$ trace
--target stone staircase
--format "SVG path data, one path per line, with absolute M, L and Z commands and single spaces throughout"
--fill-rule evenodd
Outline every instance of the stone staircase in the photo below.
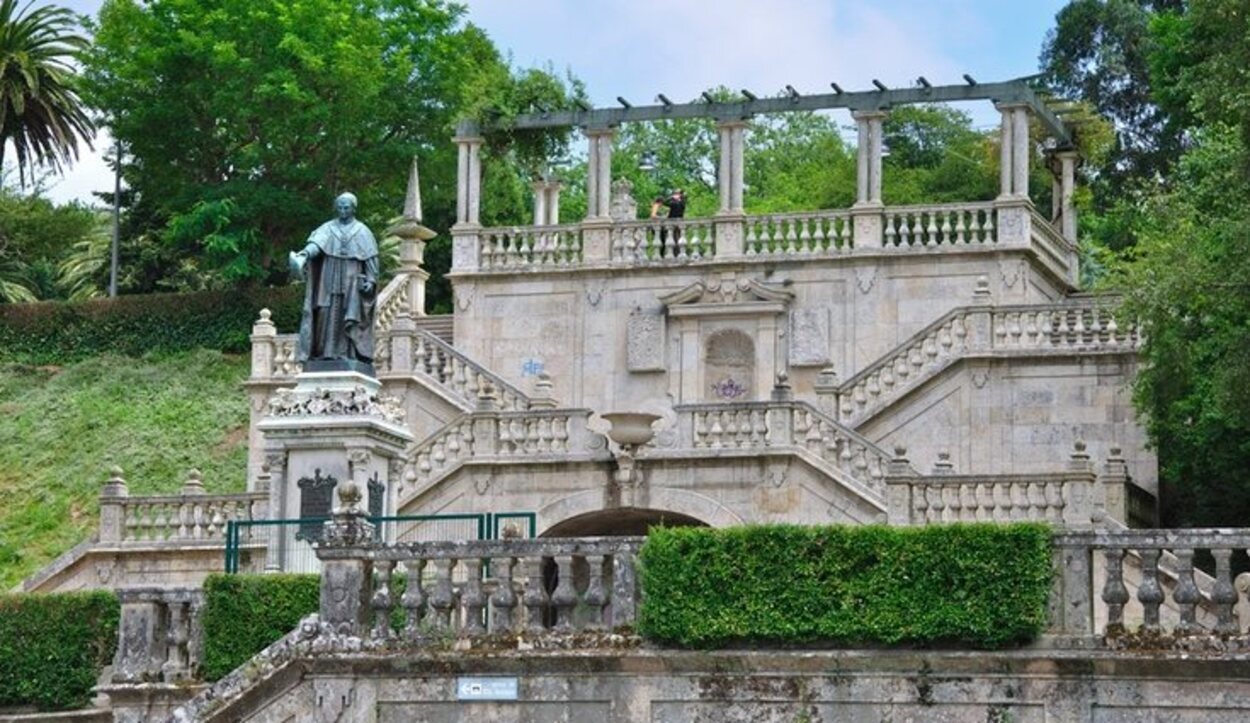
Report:
M 840 385 L 818 389 L 826 398 L 822 406 L 841 422 L 852 428 L 859 428 L 932 380 L 957 362 L 974 357 L 1061 353 L 1130 352 L 1138 348 L 1140 337 L 1135 327 L 1120 328 L 1112 309 L 1106 302 L 1087 297 L 1076 297 L 1051 304 L 991 306 L 980 304 L 955 308 L 911 336 L 893 349 Z

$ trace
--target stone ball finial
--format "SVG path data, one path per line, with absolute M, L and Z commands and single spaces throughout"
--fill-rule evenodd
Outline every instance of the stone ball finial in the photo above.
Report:
M 272 313 L 270 309 L 266 308 L 262 308 L 259 312 L 259 320 L 263 323 L 271 321 Z
M 1078 439 L 1074 441 L 1074 448 L 1075 452 L 1079 453 L 1083 453 L 1086 451 L 1087 447 L 1086 443 L 1080 439 Z
M 1110 457 L 1117 458 L 1122 457 L 1122 449 L 1119 445 L 1114 445 L 1110 447 L 1109 452 Z
M 362 496 L 359 486 L 355 482 L 348 480 L 341 485 L 339 489 L 339 496 L 340 502 L 344 511 L 356 511 L 361 500 Z
M 776 381 L 779 386 L 785 386 L 788 382 L 788 373 L 785 371 L 779 371 L 776 376 Z
M 936 454 L 939 460 L 945 462 L 950 462 L 950 453 L 947 451 L 940 451 Z
M 101 491 L 101 497 L 123 497 L 128 495 L 128 489 L 125 481 L 123 477 L 123 471 L 121 467 L 117 465 L 111 465 L 109 468 L 109 477 L 106 481 Z
M 900 460 L 905 459 L 907 454 L 907 447 L 901 444 L 896 444 L 893 449 L 895 458 Z
M 123 469 L 117 465 L 111 465 L 108 470 L 110 475 L 110 482 L 116 481 L 119 482 L 124 482 L 123 478 Z

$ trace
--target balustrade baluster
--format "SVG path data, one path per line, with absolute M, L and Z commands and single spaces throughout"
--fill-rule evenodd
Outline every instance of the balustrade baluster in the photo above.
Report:
M 994 521 L 999 522 L 1004 522 L 1011 519 L 1011 508 L 1012 506 L 1010 484 L 1009 482 L 1001 482 L 994 484 L 993 489 L 995 498 L 994 517 Z
M 984 212 L 984 222 L 982 226 L 982 234 L 981 243 L 991 243 L 995 241 L 994 232 L 993 212 L 989 210 Z
M 558 577 L 557 584 L 551 596 L 551 601 L 556 610 L 556 629 L 563 632 L 567 632 L 573 630 L 573 612 L 577 602 L 576 590 L 574 586 L 573 576 L 572 555 L 555 555 Z
M 517 604 L 517 597 L 513 587 L 512 571 L 517 559 L 507 555 L 503 557 L 492 558 L 491 568 L 497 575 L 496 587 L 490 598 L 491 612 L 490 628 L 492 632 L 497 633 L 508 632 L 513 628 L 513 611 Z
M 983 482 L 976 485 L 977 507 L 977 515 L 976 520 L 982 522 L 993 521 L 995 518 L 995 506 L 994 487 L 992 483 L 987 482 Z
M 1046 519 L 1052 523 L 1059 524 L 1062 520 L 1062 515 L 1064 504 L 1062 493 L 1062 482 L 1048 482 L 1045 486 L 1045 491 L 1047 507 Z
M 548 598 L 542 574 L 544 559 L 539 557 L 525 559 L 526 582 L 522 598 L 522 602 L 525 608 L 527 629 L 533 633 L 540 633 L 545 629 L 544 618 L 548 603 Z
M 973 522 L 978 520 L 980 512 L 976 494 L 976 484 L 962 484 L 958 487 L 961 500 L 961 521 Z
M 883 245 L 887 248 L 894 248 L 899 244 L 895 227 L 897 221 L 897 217 L 893 215 L 887 215 L 885 221 L 885 228 L 883 238 Z
M 1193 576 L 1194 569 L 1193 565 L 1194 549 L 1178 548 L 1173 551 L 1177 559 L 1176 571 L 1177 583 L 1172 596 L 1179 609 L 1179 622 L 1175 630 L 1177 634 L 1186 635 L 1198 633 L 1201 629 L 1196 620 L 1196 606 L 1201 597 Z
M 936 223 L 935 212 L 930 211 L 925 214 L 928 218 L 928 223 L 925 230 L 925 247 L 937 246 L 940 242 L 939 235 L 939 229 Z
M 1026 518 L 1032 521 L 1042 521 L 1046 520 L 1047 504 L 1045 493 L 1045 482 L 1032 481 L 1027 483 L 1026 495 L 1028 500 L 1028 508 Z
M 959 485 L 946 484 L 941 486 L 943 493 L 943 497 L 946 510 L 945 521 L 950 522 L 958 522 L 962 521 L 963 509 L 962 499 L 959 493 Z
M 711 412 L 710 416 L 712 420 L 712 424 L 709 432 L 711 448 L 720 448 L 722 445 L 722 437 L 724 433 L 724 429 L 721 423 L 721 414 L 718 412 Z
M 466 580 L 462 589 L 461 600 L 464 610 L 464 632 L 470 635 L 482 634 L 486 631 L 483 616 L 487 601 L 483 591 L 482 578 L 482 561 L 477 558 L 469 558 L 463 561 L 466 571 Z
M 452 629 L 452 614 L 455 603 L 455 595 L 452 584 L 452 573 L 457 561 L 453 559 L 438 559 L 433 561 L 435 568 L 435 580 L 433 589 L 429 596 L 429 604 L 433 612 L 434 624 L 435 628 L 446 631 Z
M 379 560 L 375 563 L 376 587 L 371 600 L 371 606 L 374 617 L 372 638 L 376 640 L 385 640 L 391 637 L 391 625 L 390 618 L 393 602 L 390 584 L 391 574 L 395 563 L 390 560 Z
M 608 600 L 603 581 L 604 555 L 586 555 L 584 559 L 588 566 L 588 583 L 582 601 L 587 610 L 586 629 L 599 630 L 604 628 L 604 608 Z
M 1143 630 L 1150 633 L 1158 633 L 1160 629 L 1160 606 L 1164 599 L 1164 594 L 1158 579 L 1158 562 L 1161 552 L 1157 549 L 1140 549 L 1142 579 L 1137 591 L 1137 598 L 1143 607 Z
M 1129 593 L 1123 581 L 1123 558 L 1126 550 L 1113 548 L 1103 551 L 1106 563 L 1106 576 L 1102 594 L 1102 598 L 1108 609 L 1108 619 L 1106 633 L 1110 633 L 1123 628 L 1123 615 L 1124 607 L 1129 599 Z
M 940 484 L 930 484 L 925 488 L 928 507 L 926 522 L 931 523 L 939 523 L 945 521 L 945 505 L 942 487 Z
M 756 256 L 759 252 L 757 246 L 759 242 L 757 234 L 757 228 L 760 223 L 766 223 L 766 221 L 759 221 L 748 218 L 745 224 L 745 232 L 744 245 L 745 255 L 750 256 Z
M 1215 581 L 1210 596 L 1211 601 L 1215 608 L 1217 620 L 1215 627 L 1215 633 L 1222 635 L 1233 635 L 1239 633 L 1239 627 L 1234 615 L 1234 606 L 1239 598 L 1233 585 L 1230 574 L 1230 561 L 1232 550 L 1228 549 L 1211 549 L 1211 555 L 1215 558 L 1216 568 Z
M 424 607 L 426 600 L 422 577 L 426 561 L 422 559 L 405 560 L 404 567 L 406 578 L 406 586 L 400 601 L 401 605 L 406 611 L 404 634 L 407 639 L 414 640 L 419 637 L 421 621 L 425 612 Z

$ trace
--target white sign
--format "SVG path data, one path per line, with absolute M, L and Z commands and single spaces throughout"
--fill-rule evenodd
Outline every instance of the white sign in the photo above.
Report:
M 514 677 L 510 678 L 498 677 L 462 677 L 457 680 L 457 699 L 463 701 L 480 701 L 503 700 L 514 701 L 518 699 L 518 679 Z

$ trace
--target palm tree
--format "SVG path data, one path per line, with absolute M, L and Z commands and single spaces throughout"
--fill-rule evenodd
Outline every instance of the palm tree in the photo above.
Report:
M 31 10 L 32 0 L 18 10 L 18 0 L 0 0 L 0 168 L 3 164 L 7 142 L 13 142 L 20 181 L 24 186 L 27 174 L 36 165 L 46 165 L 57 171 L 78 157 L 79 138 L 90 148 L 94 127 L 74 86 L 74 68 L 71 61 L 89 45 L 88 39 L 77 33 L 78 22 L 74 14 L 66 8 L 44 6 Z

